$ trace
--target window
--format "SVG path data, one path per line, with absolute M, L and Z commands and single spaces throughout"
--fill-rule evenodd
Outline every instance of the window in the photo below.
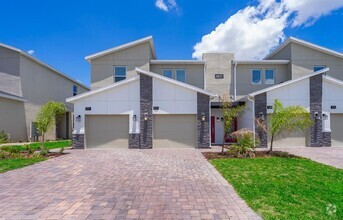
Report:
M 186 71 L 183 69 L 177 69 L 176 72 L 176 80 L 180 81 L 181 82 L 186 82 Z
M 265 69 L 265 84 L 273 84 L 275 83 L 274 74 L 274 69 Z
M 164 69 L 162 74 L 164 74 L 162 75 L 169 78 L 173 78 L 173 74 L 172 69 Z
M 314 66 L 314 72 L 321 70 L 327 67 L 325 66 Z
M 114 82 L 118 82 L 126 79 L 126 66 L 115 66 L 114 69 Z
M 73 85 L 73 96 L 76 96 L 77 94 L 78 87 L 75 85 Z
M 261 84 L 261 70 L 259 69 L 253 69 L 252 72 L 252 84 Z

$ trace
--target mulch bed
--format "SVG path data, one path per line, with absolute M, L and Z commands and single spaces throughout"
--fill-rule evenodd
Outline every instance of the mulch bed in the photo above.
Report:
M 265 158 L 276 157 L 295 158 L 301 158 L 301 157 L 281 151 L 274 151 L 270 153 L 267 151 L 262 151 L 258 150 L 260 151 L 255 151 L 255 158 Z M 231 158 L 235 158 L 226 151 L 222 154 L 221 152 L 205 152 L 201 153 L 205 156 L 205 158 L 209 160 L 216 159 L 222 159 Z

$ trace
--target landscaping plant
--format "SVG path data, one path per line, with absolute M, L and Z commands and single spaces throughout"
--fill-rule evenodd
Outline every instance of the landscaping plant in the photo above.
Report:
M 8 134 L 6 134 L 4 130 L 0 132 L 0 144 L 7 143 L 9 139 Z
M 225 144 L 225 140 L 231 135 L 230 132 L 232 129 L 233 123 L 236 117 L 237 118 L 238 117 L 240 112 L 244 109 L 244 106 L 233 106 L 232 102 L 226 97 L 228 96 L 224 96 L 218 100 L 220 100 L 220 101 L 223 119 L 223 125 L 224 133 L 222 149 L 221 154 L 225 153 L 224 152 L 224 148 L 226 148 Z
M 269 152 L 272 152 L 274 139 L 279 134 L 284 131 L 290 132 L 298 130 L 304 130 L 310 127 L 313 123 L 310 114 L 304 107 L 298 106 L 289 106 L 285 107 L 278 99 L 275 99 L 273 107 L 273 112 L 270 118 L 270 126 L 271 141 L 270 148 Z
M 229 154 L 235 157 L 241 158 L 250 157 L 255 157 L 254 149 L 257 144 L 258 146 L 258 140 L 255 133 L 248 129 L 244 128 L 239 130 L 232 133 L 232 135 L 236 138 L 237 142 L 231 146 L 230 151 L 229 149 Z
M 45 139 L 45 134 L 56 124 L 56 120 L 59 120 L 66 111 L 66 107 L 63 103 L 50 101 L 41 107 L 36 117 L 36 126 L 38 131 L 42 137 L 42 144 L 41 148 L 42 150 L 46 147 L 44 147 Z

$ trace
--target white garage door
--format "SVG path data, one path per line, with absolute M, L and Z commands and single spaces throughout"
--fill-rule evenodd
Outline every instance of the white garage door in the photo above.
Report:
M 196 144 L 196 115 L 154 115 L 153 120 L 154 120 L 153 147 L 156 148 L 195 148 Z
M 331 114 L 330 117 L 331 126 L 331 130 L 332 146 L 338 146 L 343 147 L 343 114 Z
M 86 148 L 128 148 L 129 126 L 129 117 L 121 115 L 87 115 L 85 119 L 86 143 Z

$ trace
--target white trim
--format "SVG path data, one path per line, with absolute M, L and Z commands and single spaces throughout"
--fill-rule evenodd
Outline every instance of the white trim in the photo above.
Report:
M 289 60 L 234 60 L 232 61 L 238 64 L 287 64 L 291 61 Z
M 17 48 L 1 43 L 0 42 L 0 46 L 15 51 L 19 53 L 25 57 L 50 70 L 60 75 L 65 78 L 66 78 L 76 84 L 88 90 L 90 90 L 90 88 L 82 83 L 70 77 L 63 73 L 51 66 L 45 63 L 44 63 L 36 58 Z
M 203 64 L 201 65 L 205 64 L 205 61 L 199 60 L 150 60 L 150 64 Z
M 182 71 L 183 70 L 185 74 L 185 82 L 182 83 L 186 83 L 187 79 L 187 72 L 185 68 L 178 68 L 176 69 L 175 70 L 175 80 L 176 80 L 180 82 L 183 82 L 181 81 L 180 81 L 176 78 L 178 78 L 177 75 L 177 71 L 180 70 Z
M 67 102 L 73 103 L 78 100 L 81 99 L 88 97 L 92 95 L 106 91 L 111 89 L 117 87 L 130 83 L 139 79 L 139 76 L 136 76 L 134 77 L 120 81 L 109 86 L 94 90 L 89 91 L 73 97 L 67 98 L 66 101 Z
M 158 74 L 141 69 L 136 67 L 135 70 L 139 73 L 141 73 L 158 79 L 174 84 L 191 90 L 207 95 L 213 97 L 215 97 L 218 96 L 212 93 L 208 92 L 207 91 L 191 85 L 166 77 L 163 76 Z
M 275 72 L 275 68 L 265 68 L 264 71 L 264 84 L 269 85 L 274 85 L 275 83 L 275 74 L 276 76 Z M 266 70 L 272 70 L 273 72 L 273 82 L 271 83 L 267 83 L 266 74 Z
M 27 102 L 27 100 L 21 97 L 14 95 L 2 93 L 0 90 L 0 97 L 13 100 L 24 102 Z
M 257 68 L 253 68 L 252 70 L 251 68 L 251 84 L 254 85 L 261 85 L 262 83 L 262 69 Z M 253 80 L 253 71 L 256 70 L 260 70 L 260 82 L 258 83 L 254 83 Z
M 290 37 L 280 45 L 273 51 L 267 55 L 264 59 L 264 60 L 269 59 L 269 58 L 277 53 L 285 47 L 291 42 L 296 43 L 309 48 L 317 50 L 321 52 L 335 56 L 341 58 L 343 58 L 343 54 L 332 50 L 309 42 L 292 37 Z
M 331 82 L 339 86 L 343 86 L 343 81 L 340 80 L 333 77 L 327 75 L 323 75 L 323 79 L 326 81 Z
M 243 97 L 238 101 L 242 101 L 245 100 L 249 97 L 253 97 L 260 94 L 271 91 L 272 90 L 288 85 L 305 79 L 321 74 L 328 72 L 330 69 L 328 68 L 326 68 L 315 72 L 296 79 L 287 81 L 261 90 L 251 93 L 248 95 Z
M 153 56 L 156 60 L 156 53 L 152 36 L 150 36 L 134 41 L 128 43 L 115 47 L 102 51 L 99 52 L 85 57 L 85 61 L 86 60 L 89 62 L 91 62 L 91 60 L 98 58 L 105 55 L 119 51 L 125 49 L 141 44 L 147 42 L 149 42 L 151 51 L 153 55 Z

